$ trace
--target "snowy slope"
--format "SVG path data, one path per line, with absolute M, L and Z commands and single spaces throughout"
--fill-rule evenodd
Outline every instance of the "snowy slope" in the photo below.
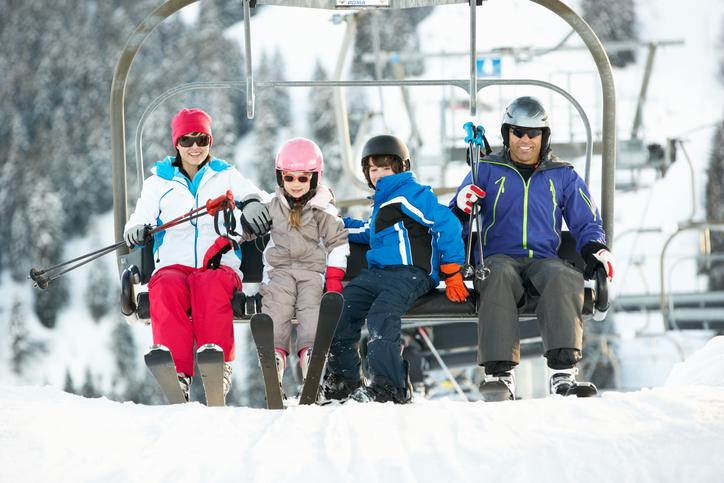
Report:
M 167 482 L 230 481 L 261 482 L 407 482 L 472 481 L 539 482 L 586 481 L 676 482 L 681 481 L 718 482 L 724 471 L 724 337 L 717 337 L 674 371 L 669 386 L 631 393 L 608 393 L 599 398 L 585 400 L 559 397 L 500 403 L 461 403 L 447 400 L 403 406 L 376 403 L 321 407 L 294 407 L 282 412 L 242 408 L 207 408 L 195 403 L 182 406 L 145 406 L 72 396 L 50 387 L 0 387 L 0 482 Z

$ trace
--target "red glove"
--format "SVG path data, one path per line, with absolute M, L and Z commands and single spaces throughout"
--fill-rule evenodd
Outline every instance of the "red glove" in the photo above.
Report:
M 449 300 L 459 303 L 464 302 L 469 293 L 463 281 L 460 264 L 454 263 L 448 263 L 440 266 L 441 272 L 446 276 L 445 280 L 446 288 L 446 295 Z
M 222 255 L 228 252 L 232 248 L 229 239 L 219 236 L 206 252 L 204 258 L 201 270 L 212 269 L 218 269 Z
M 339 267 L 327 267 L 325 277 L 325 284 L 326 292 L 342 292 L 342 280 L 345 274 L 344 270 Z

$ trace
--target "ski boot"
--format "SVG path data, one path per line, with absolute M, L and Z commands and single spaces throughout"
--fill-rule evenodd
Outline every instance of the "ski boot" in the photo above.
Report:
M 275 359 L 278 378 L 279 384 L 281 389 L 284 374 L 286 367 L 286 363 L 287 353 L 280 349 L 275 349 Z
M 576 381 L 576 376 L 578 373 L 578 368 L 574 367 L 567 369 L 552 369 L 554 372 L 550 378 L 549 384 L 550 394 L 555 395 L 585 397 L 595 396 L 597 393 L 597 388 L 593 383 L 584 381 Z
M 299 361 L 302 374 L 302 381 L 303 379 L 302 386 L 306 378 L 311 358 L 311 348 L 307 347 L 303 347 L 299 352 Z
M 223 389 L 224 399 L 230 391 L 232 383 L 232 369 L 231 364 L 225 362 L 223 370 Z
M 515 400 L 515 372 L 512 370 L 506 372 L 490 375 L 486 374 L 484 379 L 479 386 L 479 391 L 482 397 L 485 402 L 493 402 Z
M 383 403 L 391 401 L 396 404 L 406 404 L 412 402 L 412 392 L 408 386 L 404 389 L 395 387 L 390 380 L 383 376 L 373 375 L 370 380 L 369 385 L 359 387 L 350 395 L 350 399 L 359 402 L 367 403 L 368 402 L 379 402 Z
M 176 373 L 186 402 L 189 402 L 190 398 L 190 389 L 192 381 L 192 378 L 182 373 Z
M 330 373 L 325 379 L 321 387 L 321 395 L 322 403 L 336 401 L 345 402 L 350 395 L 354 391 L 361 386 L 361 379 L 347 379 L 339 373 Z

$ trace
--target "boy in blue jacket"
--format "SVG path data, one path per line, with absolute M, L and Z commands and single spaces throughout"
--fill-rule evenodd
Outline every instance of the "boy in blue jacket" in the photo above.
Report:
M 481 227 L 486 265 L 491 272 L 480 288 L 478 335 L 478 363 L 485 367 L 486 377 L 479 389 L 484 399 L 490 401 L 514 399 L 515 390 L 513 368 L 518 364 L 520 356 L 518 309 L 524 300 L 526 288 L 531 287 L 541 295 L 536 310 L 548 366 L 552 369 L 548 390 L 553 394 L 587 396 L 595 394 L 597 389 L 590 383 L 576 381 L 576 364 L 581 358 L 583 325 L 582 320 L 584 274 L 558 257 L 563 220 L 577 242 L 577 250 L 586 261 L 586 279 L 601 265 L 605 268 L 610 282 L 613 276 L 613 257 L 607 248 L 601 217 L 584 182 L 569 163 L 563 162 L 550 153 L 550 131 L 548 115 L 538 99 L 520 96 L 507 107 L 502 121 L 503 151 L 480 159 L 476 180 L 472 180 L 470 174 L 464 179 L 450 205 L 454 213 L 467 223 L 473 204 L 481 202 Z
M 362 167 L 369 186 L 375 190 L 373 210 L 369 221 L 344 218 L 350 242 L 369 244 L 370 248 L 366 255 L 368 266 L 343 289 L 345 304 L 331 347 L 328 364 L 328 375 L 323 386 L 324 397 L 328 400 L 352 399 L 361 402 L 382 402 L 407 403 L 412 399 L 406 384 L 406 372 L 400 352 L 401 317 L 418 298 L 437 286 L 441 275 L 446 280 L 446 297 L 455 302 L 462 302 L 469 296 L 460 272 L 465 257 L 460 222 L 445 206 L 441 205 L 429 187 L 420 185 L 410 170 L 409 150 L 401 139 L 388 135 L 379 135 L 368 140 L 362 151 Z M 370 385 L 361 384 L 359 346 L 361 330 L 366 319 L 368 324 L 369 338 L 367 353 Z

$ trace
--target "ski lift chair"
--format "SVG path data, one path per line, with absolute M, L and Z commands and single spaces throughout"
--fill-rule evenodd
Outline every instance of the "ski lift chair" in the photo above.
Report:
M 442 326 L 453 325 L 452 332 L 462 330 L 467 334 L 472 330 L 472 336 L 456 334 L 446 344 L 455 347 L 442 347 L 447 350 L 462 349 L 461 344 L 467 342 L 466 347 L 476 347 L 477 333 L 475 328 L 478 318 L 478 294 L 474 289 L 470 289 L 470 297 L 463 303 L 453 303 L 446 298 L 444 288 L 436 288 L 420 298 L 403 317 L 402 323 L 403 329 L 415 329 L 420 326 L 437 326 L 436 337 L 440 343 L 441 334 L 447 332 Z M 121 310 L 124 315 L 150 324 L 150 303 L 146 286 L 154 269 L 153 240 L 143 247 L 135 249 L 120 260 L 126 267 L 121 274 Z M 263 275 L 262 252 L 270 237 L 266 237 L 241 244 L 243 283 L 260 283 Z M 539 336 L 535 311 L 539 296 L 533 287 L 527 287 L 524 306 L 520 310 L 521 343 L 537 340 Z M 604 274 L 596 278 L 596 283 L 585 287 L 583 315 L 589 318 L 597 312 L 608 310 L 608 281 Z M 237 291 L 231 300 L 235 322 L 247 321 L 255 314 L 261 312 L 261 298 L 260 294 L 248 295 Z M 368 245 L 351 243 L 345 280 L 350 280 L 367 267 L 366 256 Z M 575 249 L 575 241 L 568 231 L 563 233 L 559 256 L 582 271 L 585 263 Z

